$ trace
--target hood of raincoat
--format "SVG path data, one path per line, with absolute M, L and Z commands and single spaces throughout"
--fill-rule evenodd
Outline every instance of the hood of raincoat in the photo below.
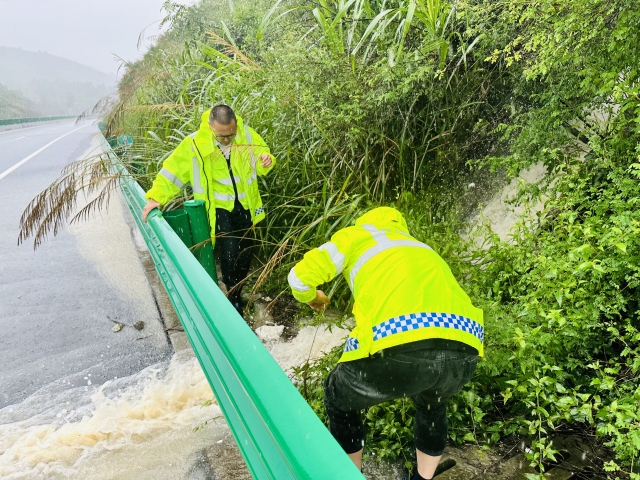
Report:
M 378 207 L 364 214 L 357 219 L 354 225 L 358 226 L 368 224 L 383 228 L 393 228 L 398 229 L 406 233 L 409 233 L 406 222 L 401 213 L 396 209 L 389 207 Z

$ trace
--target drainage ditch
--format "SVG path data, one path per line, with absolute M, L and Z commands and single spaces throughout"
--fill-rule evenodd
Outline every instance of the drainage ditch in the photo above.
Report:
M 444 454 L 435 476 L 439 480 L 479 480 L 491 478 L 497 480 L 515 480 L 526 479 L 525 474 L 532 474 L 539 473 L 529 462 L 522 451 L 505 460 L 494 453 L 471 448 L 448 448 Z M 584 443 L 580 438 L 571 436 L 553 439 L 553 448 L 558 451 L 555 462 L 550 461 L 545 463 L 545 475 L 548 480 L 606 480 L 607 478 L 600 467 L 602 460 L 606 455 L 605 451 Z

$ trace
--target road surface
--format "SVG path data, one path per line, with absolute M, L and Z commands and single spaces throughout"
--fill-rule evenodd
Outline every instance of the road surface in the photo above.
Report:
M 91 123 L 76 124 L 72 120 L 0 133 L 0 366 L 0 408 L 19 403 L 43 387 L 56 391 L 82 386 L 99 385 L 107 380 L 132 374 L 171 355 L 172 351 L 131 237 L 131 224 L 127 222 L 129 213 L 117 194 L 110 202 L 109 213 L 67 228 L 55 237 L 51 237 L 34 252 L 32 239 L 18 247 L 19 218 L 29 202 L 59 176 L 61 169 L 70 162 L 97 153 L 97 127 Z M 141 320 L 146 324 L 141 332 L 127 325 L 118 333 L 112 332 L 113 320 L 129 325 Z

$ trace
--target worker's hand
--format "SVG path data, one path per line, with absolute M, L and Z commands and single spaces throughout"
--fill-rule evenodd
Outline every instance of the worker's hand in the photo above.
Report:
M 323 291 L 317 289 L 316 296 L 314 300 L 308 303 L 311 308 L 316 311 L 323 311 L 330 302 L 330 298 L 325 295 Z
M 160 203 L 153 199 L 149 199 L 149 200 L 145 207 L 143 208 L 142 213 L 142 218 L 144 222 L 147 222 L 147 217 L 148 215 L 153 209 L 161 207 Z
M 271 167 L 272 163 L 272 159 L 270 155 L 265 153 L 260 155 L 260 159 L 261 161 L 262 167 L 267 168 Z

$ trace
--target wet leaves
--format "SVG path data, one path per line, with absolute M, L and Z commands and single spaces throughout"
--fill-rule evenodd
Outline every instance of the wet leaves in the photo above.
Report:
M 138 321 L 131 325 L 127 324 L 111 318 L 111 317 L 107 316 L 108 319 L 115 324 L 112 328 L 112 331 L 116 333 L 121 331 L 125 326 L 128 326 L 134 328 L 139 331 L 143 330 L 145 326 L 145 322 L 141 320 Z

